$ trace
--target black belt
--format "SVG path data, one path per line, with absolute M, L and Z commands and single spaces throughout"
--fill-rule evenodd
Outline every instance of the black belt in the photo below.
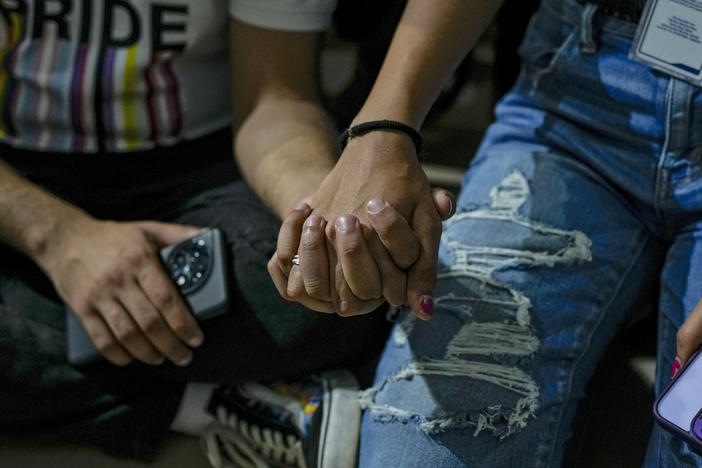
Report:
M 598 12 L 601 12 L 606 15 L 615 17 L 623 20 L 637 23 L 643 11 L 645 0 L 576 0 L 582 4 L 589 3 L 598 5 Z

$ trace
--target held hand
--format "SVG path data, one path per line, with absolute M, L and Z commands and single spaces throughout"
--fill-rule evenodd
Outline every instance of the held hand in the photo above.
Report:
M 268 264 L 268 270 L 281 296 L 286 299 L 298 302 L 313 310 L 330 313 L 334 311 L 331 299 L 329 276 L 329 257 L 324 232 L 327 222 L 318 215 L 310 215 L 311 209 L 305 202 L 286 217 L 280 231 L 277 250 Z M 343 245 L 342 250 L 348 251 L 347 244 L 356 245 L 356 250 L 367 249 L 367 245 L 374 245 L 371 254 L 380 268 L 383 297 L 394 305 L 404 304 L 406 295 L 406 272 L 400 270 L 388 256 L 386 250 L 415 252 L 414 260 L 419 251 L 419 243 L 405 220 L 385 200 L 375 199 L 368 203 L 368 208 L 371 213 L 371 229 L 357 226 L 345 233 L 340 241 Z M 436 188 L 432 192 L 433 203 L 442 221 L 454 214 L 455 200 L 451 192 Z M 360 303 L 362 313 L 374 310 L 382 301 L 372 300 Z M 295 254 L 299 254 L 300 266 L 293 266 L 292 261 Z M 375 278 L 376 271 L 371 264 L 369 277 Z M 356 217 L 350 216 L 347 222 L 352 224 Z M 346 309 L 337 311 L 342 315 L 346 313 Z M 343 275 L 343 265 L 340 270 Z
M 392 132 L 377 131 L 350 140 L 338 163 L 320 186 L 313 199 L 314 214 L 318 214 L 329 221 L 326 231 L 330 246 L 328 250 L 331 262 L 330 293 L 336 312 L 340 311 L 342 305 L 349 307 L 347 314 L 363 313 L 368 311 L 357 307 L 358 300 L 373 297 L 370 282 L 375 277 L 369 272 L 367 257 L 361 245 L 349 250 L 344 231 L 339 236 L 339 218 L 347 214 L 355 215 L 361 226 L 373 226 L 373 209 L 367 210 L 368 200 L 383 199 L 397 212 L 417 238 L 417 250 L 407 250 L 406 244 L 397 242 L 386 245 L 387 253 L 397 268 L 407 270 L 405 301 L 420 318 L 428 319 L 433 312 L 433 294 L 436 278 L 439 237 L 441 232 L 441 220 L 434 205 L 430 185 L 417 159 L 413 142 L 405 135 Z M 380 245 L 374 245 L 372 236 L 366 249 L 376 255 L 380 250 Z M 384 272 L 381 259 L 379 275 L 388 276 L 389 267 Z M 343 276 L 346 281 L 336 283 Z M 339 255 L 338 263 L 333 256 Z
M 682 325 L 677 334 L 677 346 L 676 357 L 673 366 L 671 377 L 676 375 L 679 370 L 702 344 L 702 299 L 697 305 L 691 314 Z
M 276 251 L 268 263 L 268 271 L 279 293 L 284 299 L 297 302 L 312 310 L 328 313 L 336 312 L 342 315 L 347 315 L 347 308 L 335 310 L 331 300 L 329 273 L 330 258 L 325 235 L 326 220 L 318 215 L 310 215 L 312 210 L 307 203 L 303 203 L 285 218 L 281 227 Z M 344 232 L 344 241 L 363 253 L 368 254 L 362 232 L 357 225 Z M 383 300 L 377 297 L 366 300 L 358 300 L 358 304 L 365 312 L 369 312 L 382 304 Z M 378 271 L 374 264 L 370 266 L 371 287 L 379 287 Z M 293 264 L 294 255 L 299 255 L 299 265 Z M 356 219 L 349 215 L 348 223 L 355 223 Z M 334 271 L 342 271 L 338 268 Z
M 40 261 L 62 299 L 75 311 L 97 348 L 106 359 L 116 365 L 123 366 L 135 359 L 147 364 L 160 365 L 166 358 L 180 366 L 188 365 L 192 359 L 192 353 L 188 346 L 197 347 L 203 342 L 203 334 L 161 264 L 158 255 L 159 248 L 187 239 L 196 234 L 200 228 L 154 222 L 117 223 L 86 218 L 74 224 L 71 234 L 62 236 Z

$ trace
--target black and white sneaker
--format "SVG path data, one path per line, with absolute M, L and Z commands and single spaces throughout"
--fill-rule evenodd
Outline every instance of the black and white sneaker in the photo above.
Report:
M 207 410 L 218 420 L 205 430 L 202 436 L 203 449 L 214 468 L 244 467 L 262 468 L 266 467 L 329 468 L 351 468 L 356 466 L 361 412 L 357 399 L 358 385 L 354 377 L 347 371 L 333 371 L 309 378 L 299 382 L 281 382 L 270 384 L 247 383 L 235 386 L 220 386 L 213 395 Z

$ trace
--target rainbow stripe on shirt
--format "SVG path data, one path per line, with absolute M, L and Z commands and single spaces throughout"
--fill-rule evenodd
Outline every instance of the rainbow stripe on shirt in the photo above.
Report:
M 132 151 L 168 145 L 212 132 L 229 124 L 228 90 L 227 2 L 220 0 L 188 0 L 166 1 L 132 0 L 0 0 L 0 140 L 16 147 L 42 151 L 71 152 L 111 152 Z

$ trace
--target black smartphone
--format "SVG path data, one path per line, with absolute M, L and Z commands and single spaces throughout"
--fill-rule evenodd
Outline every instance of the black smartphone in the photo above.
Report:
M 163 265 L 181 294 L 190 310 L 198 321 L 206 320 L 224 313 L 228 310 L 229 306 L 225 245 L 221 231 L 216 228 L 207 228 L 195 236 L 179 243 L 165 247 L 159 252 Z M 72 310 L 67 307 L 66 314 L 67 336 L 67 355 L 69 363 L 77 367 L 86 366 L 102 358 L 81 322 Z

